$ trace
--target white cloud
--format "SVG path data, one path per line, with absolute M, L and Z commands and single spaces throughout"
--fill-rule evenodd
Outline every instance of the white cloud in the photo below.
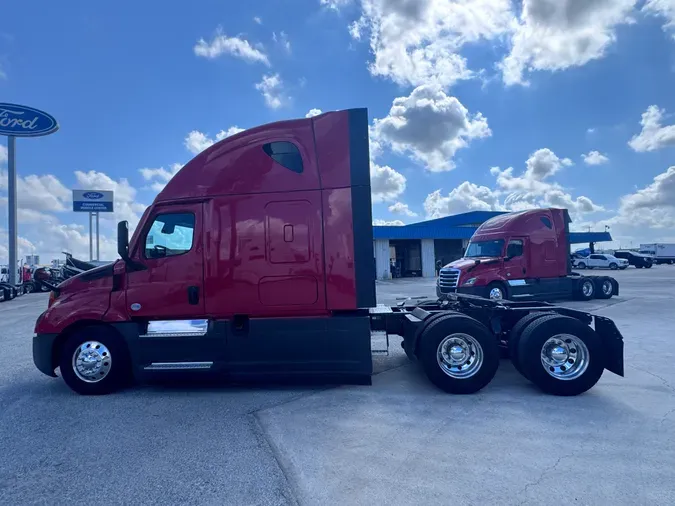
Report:
M 424 208 L 428 219 L 437 218 L 469 211 L 481 210 L 482 211 L 499 210 L 502 208 L 499 202 L 498 193 L 485 186 L 480 186 L 470 182 L 466 181 L 455 188 L 445 196 L 443 196 L 440 189 L 433 192 L 427 196 L 424 202 Z
M 196 130 L 191 131 L 185 138 L 184 143 L 187 149 L 193 154 L 198 154 L 224 138 L 232 136 L 245 130 L 237 126 L 233 126 L 226 130 L 222 130 L 216 134 L 215 139 L 210 138 L 205 134 Z
M 557 71 L 576 66 L 581 66 L 593 60 L 602 58 L 616 39 L 616 28 L 620 25 L 634 22 L 631 15 L 637 0 L 524 0 L 521 14 L 511 38 L 511 51 L 500 64 L 505 85 L 528 84 L 525 74 L 530 71 L 541 70 Z
M 64 211 L 71 207 L 72 197 L 72 191 L 67 188 L 54 176 L 49 174 L 40 176 L 34 175 L 29 175 L 25 177 L 17 176 L 17 203 L 18 207 L 38 211 Z M 7 181 L 8 176 L 6 171 L 0 169 L 0 191 L 5 192 L 8 190 Z
M 264 75 L 260 83 L 255 84 L 255 88 L 262 93 L 265 100 L 266 105 L 272 109 L 276 109 L 280 107 L 285 103 L 287 99 L 284 95 L 283 90 L 283 82 L 278 73 L 276 74 L 272 74 Z
M 373 219 L 373 226 L 404 226 L 405 224 L 403 221 L 399 220 L 393 220 Z
M 641 122 L 642 129 L 640 133 L 632 138 L 628 143 L 631 148 L 638 152 L 643 152 L 652 151 L 671 146 L 675 146 L 675 125 L 662 126 L 661 121 L 665 113 L 665 109 L 660 109 L 655 105 L 650 105 L 642 115 Z
M 284 31 L 280 31 L 278 36 L 274 31 L 272 37 L 274 42 L 278 44 L 289 54 L 291 53 L 291 44 L 288 38 L 288 35 Z
M 597 151 L 591 151 L 587 154 L 582 154 L 582 158 L 584 162 L 588 165 L 601 165 L 609 162 L 609 158 L 605 155 Z
M 547 147 L 533 152 L 525 163 L 525 170 L 519 175 L 514 175 L 513 166 L 503 170 L 494 166 L 490 171 L 496 179 L 494 188 L 477 185 L 468 181 L 463 182 L 444 196 L 439 189 L 427 195 L 424 204 L 425 211 L 428 218 L 435 218 L 473 210 L 501 210 L 514 211 L 542 207 L 561 207 L 569 209 L 575 219 L 585 214 L 603 210 L 601 206 L 595 204 L 587 196 L 572 197 L 559 183 L 547 181 L 556 173 L 573 164 L 569 158 L 560 158 Z
M 142 168 L 138 170 L 146 181 L 152 181 L 151 185 L 151 189 L 159 193 L 171 179 L 183 166 L 179 163 L 175 163 L 170 166 L 168 171 L 162 167 L 158 168 Z
M 410 217 L 414 217 L 418 216 L 416 213 L 409 209 L 409 205 L 401 202 L 396 202 L 387 208 L 393 214 L 397 214 Z
M 593 229 L 600 230 L 606 225 L 610 226 L 613 239 L 625 247 L 632 242 L 634 246 L 648 242 L 675 242 L 675 235 L 673 231 L 675 227 L 675 166 L 671 166 L 662 173 L 656 176 L 651 183 L 633 193 L 621 197 L 618 213 L 614 216 L 592 225 Z
M 329 8 L 336 10 L 349 4 L 353 1 L 351 0 L 320 0 L 320 4 Z
M 262 19 L 260 17 L 256 16 L 253 19 L 253 21 L 257 24 L 262 25 Z
M 201 38 L 193 48 L 195 55 L 209 59 L 214 59 L 222 55 L 227 54 L 250 63 L 262 63 L 269 67 L 270 63 L 268 57 L 262 50 L 252 46 L 247 40 L 237 37 L 228 37 L 219 30 L 209 43 L 205 39 Z
M 304 116 L 307 118 L 309 118 L 317 116 L 323 113 L 322 112 L 321 110 L 316 108 L 313 108 L 309 110 L 309 112 Z
M 437 86 L 431 85 L 418 86 L 408 97 L 399 97 L 394 100 L 388 116 L 382 119 L 374 119 L 372 133 L 375 143 L 387 143 L 397 152 L 409 152 L 413 158 L 425 164 L 426 168 L 432 171 L 452 170 L 455 166 L 453 158 L 457 150 L 468 146 L 471 140 L 490 136 L 491 132 L 486 119 L 480 112 L 472 116 L 456 97 L 446 95 L 444 91 Z
M 587 134 L 592 134 L 596 132 L 596 128 L 588 128 L 587 130 Z
M 423 84 L 434 83 L 444 87 L 451 85 L 460 80 L 471 78 L 476 74 L 468 69 L 466 59 L 459 53 L 464 45 L 482 40 L 491 40 L 508 32 L 512 28 L 514 16 L 510 0 L 361 0 L 361 17 L 349 26 L 352 37 L 359 40 L 369 33 L 369 40 L 374 59 L 368 66 L 372 75 L 386 77 L 402 85 L 418 86 Z M 331 0 L 321 0 L 326 4 Z
M 386 201 L 393 201 L 405 191 L 406 185 L 406 177 L 388 166 L 379 166 L 371 161 L 370 172 L 372 200 L 374 203 Z
M 4 165 L 8 160 L 8 150 L 6 146 L 2 145 L 0 145 L 0 165 Z
M 663 17 L 666 22 L 663 27 L 664 31 L 671 32 L 671 37 L 675 38 L 675 0 L 647 0 L 642 9 L 646 13 Z

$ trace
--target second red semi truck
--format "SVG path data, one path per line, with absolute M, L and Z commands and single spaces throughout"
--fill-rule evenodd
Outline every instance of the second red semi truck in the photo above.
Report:
M 500 347 L 507 348 L 517 369 L 544 391 L 560 395 L 577 395 L 594 386 L 605 369 L 623 376 L 623 338 L 614 323 L 606 318 L 538 302 L 496 301 L 463 294 L 449 294 L 444 300 L 419 306 L 409 303 L 394 307 L 376 306 L 369 159 L 368 118 L 366 109 L 353 109 L 257 127 L 220 141 L 195 157 L 174 176 L 143 215 L 130 241 L 126 221 L 118 224 L 118 260 L 112 264 L 89 270 L 52 287 L 48 309 L 37 319 L 32 353 L 37 369 L 52 377 L 57 369 L 71 389 L 82 394 L 106 394 L 136 381 L 179 374 L 224 375 L 235 379 L 313 377 L 329 382 L 370 384 L 372 371 L 371 335 L 402 335 L 404 350 L 411 359 L 419 361 L 432 383 L 450 393 L 475 393 L 491 381 L 499 365 Z
M 494 299 L 531 300 L 545 300 L 568 299 L 589 300 L 593 298 L 607 299 L 619 294 L 619 284 L 614 278 L 607 276 L 581 276 L 572 272 L 569 242 L 569 228 L 570 218 L 567 210 L 551 208 L 530 210 L 500 215 L 489 219 L 476 230 L 469 243 L 463 258 L 450 263 L 440 270 L 437 282 L 437 294 L 440 298 L 449 293 L 466 293 Z

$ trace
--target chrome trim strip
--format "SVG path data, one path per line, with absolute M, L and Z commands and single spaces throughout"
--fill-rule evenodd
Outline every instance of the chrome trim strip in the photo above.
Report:
M 516 280 L 508 280 L 508 284 L 511 286 L 522 286 L 526 285 L 526 281 L 523 279 L 520 279 Z
M 166 320 L 150 321 L 145 335 L 140 336 L 142 337 L 191 337 L 202 336 L 206 334 L 208 329 L 208 320 L 203 319 L 197 320 Z
M 144 368 L 146 370 L 184 370 L 205 369 L 209 369 L 213 366 L 213 362 L 162 362 L 160 363 L 152 363 Z

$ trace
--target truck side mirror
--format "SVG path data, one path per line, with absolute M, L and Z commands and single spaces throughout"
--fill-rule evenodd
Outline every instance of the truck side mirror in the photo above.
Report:
M 127 261 L 129 260 L 128 229 L 128 221 L 119 221 L 117 228 L 117 247 L 119 256 L 124 260 Z

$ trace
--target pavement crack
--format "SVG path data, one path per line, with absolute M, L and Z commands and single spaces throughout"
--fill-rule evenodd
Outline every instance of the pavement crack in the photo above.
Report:
M 660 425 L 663 425 L 671 414 L 675 412 L 675 408 L 673 408 L 664 414 L 660 422 Z
M 570 455 L 561 455 L 556 461 L 553 465 L 548 467 L 543 470 L 537 479 L 533 482 L 526 484 L 525 487 L 516 494 L 517 496 L 525 493 L 532 487 L 539 485 L 546 475 L 551 472 L 555 470 L 562 460 L 562 459 L 572 456 Z M 527 499 L 525 499 L 519 503 L 518 502 L 518 506 L 521 506 L 526 503 Z
M 664 386 L 665 386 L 672 391 L 675 391 L 675 387 L 672 386 L 668 380 L 667 380 L 661 376 L 652 372 L 641 368 L 631 364 L 628 364 L 628 367 L 642 372 L 656 378 L 662 382 Z

